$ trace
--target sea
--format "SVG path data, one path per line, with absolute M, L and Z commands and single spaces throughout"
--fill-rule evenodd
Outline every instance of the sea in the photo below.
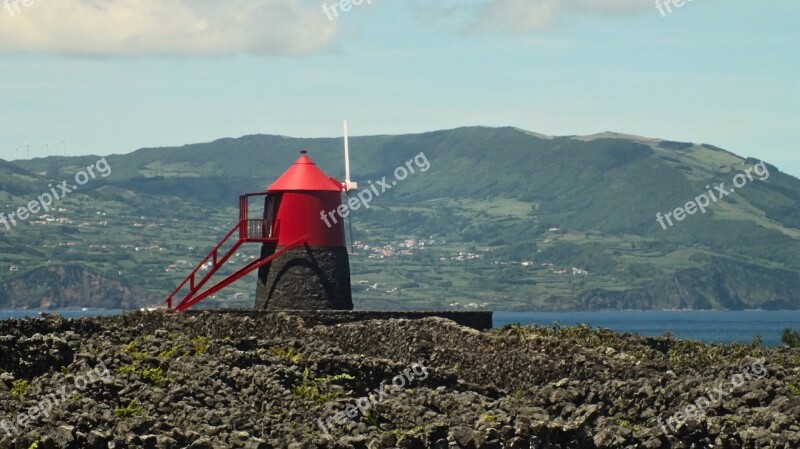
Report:
M 618 332 L 628 332 L 648 336 L 661 336 L 670 331 L 674 337 L 697 340 L 707 343 L 751 343 L 754 337 L 761 336 L 763 346 L 781 346 L 780 336 L 783 329 L 790 328 L 800 331 L 800 310 L 795 311 L 630 311 L 608 312 L 495 312 L 493 316 L 494 328 L 514 323 L 526 325 L 534 324 L 548 326 L 556 322 L 563 326 L 586 324 L 594 328 L 603 327 Z
M 670 331 L 674 337 L 692 339 L 708 343 L 750 343 L 755 336 L 761 336 L 763 346 L 781 346 L 780 335 L 784 328 L 800 329 L 800 311 L 620 311 L 618 312 L 494 312 L 494 328 L 500 328 L 507 324 L 536 325 L 549 326 L 556 322 L 563 326 L 586 324 L 594 328 L 603 327 L 619 332 L 629 332 L 647 336 L 661 336 Z M 122 314 L 124 310 L 110 309 L 68 309 L 47 311 L 31 310 L 0 310 L 0 320 L 15 318 L 36 317 L 40 312 L 55 313 L 67 318 Z

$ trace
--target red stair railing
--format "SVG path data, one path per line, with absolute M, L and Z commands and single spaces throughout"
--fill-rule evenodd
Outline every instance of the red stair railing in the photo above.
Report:
M 239 207 L 239 221 L 211 251 L 177 287 L 165 300 L 170 309 L 178 311 L 185 310 L 258 268 L 264 265 L 293 248 L 304 244 L 308 237 L 304 236 L 271 255 L 254 260 L 236 271 L 205 291 L 201 291 L 205 285 L 221 267 L 225 265 L 228 261 L 244 243 L 277 243 L 277 239 L 273 238 L 279 230 L 279 222 L 270 218 L 252 219 L 248 218 L 249 198 L 255 196 L 267 196 L 264 192 L 260 193 L 241 195 Z M 188 285 L 189 291 L 176 305 L 172 304 L 181 290 Z M 221 255 L 222 248 L 238 233 L 235 243 Z M 211 264 L 207 273 L 197 280 L 198 274 L 207 263 Z
M 288 245 L 265 258 L 256 259 L 225 278 L 204 292 L 195 295 L 196 291 L 194 291 L 185 297 L 173 310 L 178 311 L 183 311 L 198 303 L 253 271 L 268 263 L 292 249 L 301 245 L 307 240 L 308 236 L 306 235 Z

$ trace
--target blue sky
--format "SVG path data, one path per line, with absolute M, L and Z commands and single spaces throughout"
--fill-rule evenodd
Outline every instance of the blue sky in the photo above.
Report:
M 31 6 L 0 10 L 0 159 L 25 158 L 25 143 L 30 143 L 31 157 L 43 157 L 49 141 L 52 154 L 120 154 L 144 147 L 171 146 L 250 134 L 278 134 L 299 137 L 340 136 L 342 118 L 348 118 L 352 135 L 412 133 L 471 125 L 514 126 L 550 135 L 590 134 L 607 131 L 713 144 L 743 155 L 762 159 L 800 177 L 800 152 L 795 137 L 800 121 L 800 1 L 693 0 L 662 18 L 653 0 L 371 0 L 329 21 L 321 9 L 326 0 L 36 0 Z

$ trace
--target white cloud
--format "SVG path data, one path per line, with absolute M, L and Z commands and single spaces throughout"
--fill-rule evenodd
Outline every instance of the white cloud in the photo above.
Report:
M 335 23 L 328 20 L 317 3 L 303 4 L 302 0 L 5 0 L 0 9 L 0 53 L 47 53 L 104 57 L 167 55 L 221 56 L 244 53 L 264 55 L 302 55 L 324 50 L 330 46 L 336 34 Z
M 450 8 L 457 7 L 470 18 L 461 22 L 461 28 L 469 32 L 496 32 L 508 34 L 526 34 L 549 29 L 558 25 L 574 16 L 587 15 L 605 15 L 612 16 L 626 14 L 643 10 L 654 7 L 650 0 L 483 0 L 477 3 L 469 3 L 459 2 L 450 4 Z

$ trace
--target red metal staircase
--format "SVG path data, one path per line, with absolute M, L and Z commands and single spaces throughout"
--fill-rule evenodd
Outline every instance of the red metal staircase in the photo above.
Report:
M 309 236 L 304 236 L 268 256 L 256 259 L 242 267 L 207 289 L 203 291 L 203 287 L 214 275 L 236 252 L 245 243 L 277 243 L 277 238 L 272 238 L 277 234 L 279 222 L 270 218 L 251 219 L 247 216 L 250 197 L 267 196 L 267 192 L 240 195 L 239 221 L 211 252 L 207 255 L 172 293 L 165 300 L 169 308 L 176 311 L 184 311 L 248 274 L 287 252 L 291 249 L 303 245 Z M 181 290 L 188 285 L 189 291 L 175 306 L 173 303 Z M 208 262 L 211 265 L 207 273 L 197 280 L 198 274 Z M 222 248 L 231 242 L 235 235 L 236 240 L 229 249 L 220 255 Z

